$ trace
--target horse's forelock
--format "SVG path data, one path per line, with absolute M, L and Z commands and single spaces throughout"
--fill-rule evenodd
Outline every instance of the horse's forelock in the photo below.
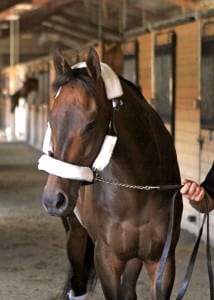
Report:
M 82 84 L 90 94 L 95 94 L 95 85 L 93 81 L 88 74 L 86 68 L 80 68 L 76 69 L 71 69 L 67 72 L 63 74 L 57 76 L 57 77 L 53 83 L 53 87 L 55 91 L 59 90 L 59 88 L 66 84 L 70 82 L 72 82 L 72 85 L 76 86 L 78 84 Z

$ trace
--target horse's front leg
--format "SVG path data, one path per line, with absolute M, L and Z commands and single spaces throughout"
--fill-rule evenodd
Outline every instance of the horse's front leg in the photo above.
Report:
M 132 258 L 134 259 L 129 260 L 126 265 L 125 270 L 123 274 L 122 287 L 122 292 L 123 298 L 121 299 L 128 300 L 135 300 L 137 299 L 136 288 L 137 280 L 141 271 L 143 265 L 142 260 L 141 260 L 137 258 Z
M 145 265 L 149 276 L 152 283 L 152 300 L 169 300 L 174 282 L 175 274 L 175 259 L 174 254 L 170 256 L 169 256 L 167 260 L 162 280 L 162 297 L 156 293 L 156 274 L 159 266 L 159 262 L 146 262 Z
M 96 271 L 100 280 L 104 295 L 106 300 L 123 300 L 122 296 L 121 275 L 124 270 L 126 262 L 121 261 L 115 254 L 110 247 L 105 244 L 102 242 L 97 242 L 95 245 L 95 263 Z
M 67 228 L 64 224 L 66 230 L 67 238 L 67 254 L 70 264 L 70 271 L 68 275 L 67 281 L 65 285 L 61 300 L 69 299 L 70 300 L 80 299 L 83 300 L 87 299 L 87 284 L 89 277 L 89 269 L 93 264 L 93 257 L 94 247 L 88 236 L 87 232 L 81 225 L 74 214 L 71 214 L 67 219 Z

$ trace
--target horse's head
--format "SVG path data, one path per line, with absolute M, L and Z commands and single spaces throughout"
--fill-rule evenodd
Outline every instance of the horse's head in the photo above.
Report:
M 19 102 L 19 98 L 24 97 L 22 98 L 26 98 L 31 91 L 37 91 L 38 89 L 38 79 L 29 77 L 28 76 L 24 82 L 23 81 L 23 86 L 12 95 L 10 95 L 11 105 L 11 112 L 14 113 L 16 107 L 18 106 Z
M 21 89 L 20 90 L 20 97 L 25 97 L 23 98 L 27 97 L 28 94 L 32 91 L 37 91 L 38 89 L 38 79 L 31 77 L 27 77 L 25 81 L 24 80 L 23 85 Z
M 58 50 L 54 56 L 54 63 L 57 75 L 54 85 L 58 90 L 49 117 L 49 122 L 51 130 L 52 150 L 51 156 L 58 161 L 68 163 L 76 166 L 87 167 L 91 167 L 99 151 L 109 126 L 111 107 L 111 103 L 107 99 L 104 83 L 101 76 L 101 68 L 98 56 L 94 49 L 90 49 L 86 62 L 85 68 L 71 68 Z M 50 174 L 44 189 L 43 198 L 43 204 L 48 213 L 60 216 L 68 214 L 72 211 L 76 203 L 80 187 L 84 183 L 80 180 L 73 180 Z

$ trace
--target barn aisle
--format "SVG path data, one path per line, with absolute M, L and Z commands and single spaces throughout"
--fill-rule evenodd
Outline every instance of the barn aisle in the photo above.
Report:
M 37 161 L 40 153 L 24 143 L 1 143 L 0 146 L 0 300 L 45 300 L 56 299 L 56 295 L 59 293 L 65 278 L 66 260 L 64 246 L 64 232 L 59 219 L 48 216 L 44 211 L 41 205 L 41 196 L 43 187 L 46 180 L 46 175 L 37 171 Z
M 66 275 L 67 265 L 67 261 L 65 253 L 65 236 L 60 219 L 48 216 L 44 211 L 41 204 L 41 197 L 44 184 L 47 176 L 43 173 L 37 171 L 37 162 L 40 152 L 22 142 L 6 143 L 0 143 L 0 300 L 57 300 Z M 190 286 L 187 295 L 183 298 L 186 300 L 208 300 L 209 296 L 204 244 L 201 244 L 199 256 Z M 177 291 L 177 287 L 183 276 L 187 263 L 188 258 L 194 242 L 194 237 L 186 232 L 182 232 L 177 252 L 177 276 L 174 290 Z M 138 284 L 138 294 L 140 300 L 150 300 L 149 294 L 148 281 L 143 271 Z M 104 300 L 98 284 L 96 290 L 90 298 L 96 300 Z M 176 299 L 174 291 L 172 299 Z

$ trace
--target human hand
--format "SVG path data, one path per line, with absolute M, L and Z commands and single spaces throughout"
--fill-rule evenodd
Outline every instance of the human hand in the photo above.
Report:
M 190 200 L 194 201 L 199 202 L 203 200 L 205 195 L 205 191 L 204 188 L 195 182 L 187 179 L 184 179 L 183 184 L 185 185 L 180 189 L 181 194 L 189 200 Z

